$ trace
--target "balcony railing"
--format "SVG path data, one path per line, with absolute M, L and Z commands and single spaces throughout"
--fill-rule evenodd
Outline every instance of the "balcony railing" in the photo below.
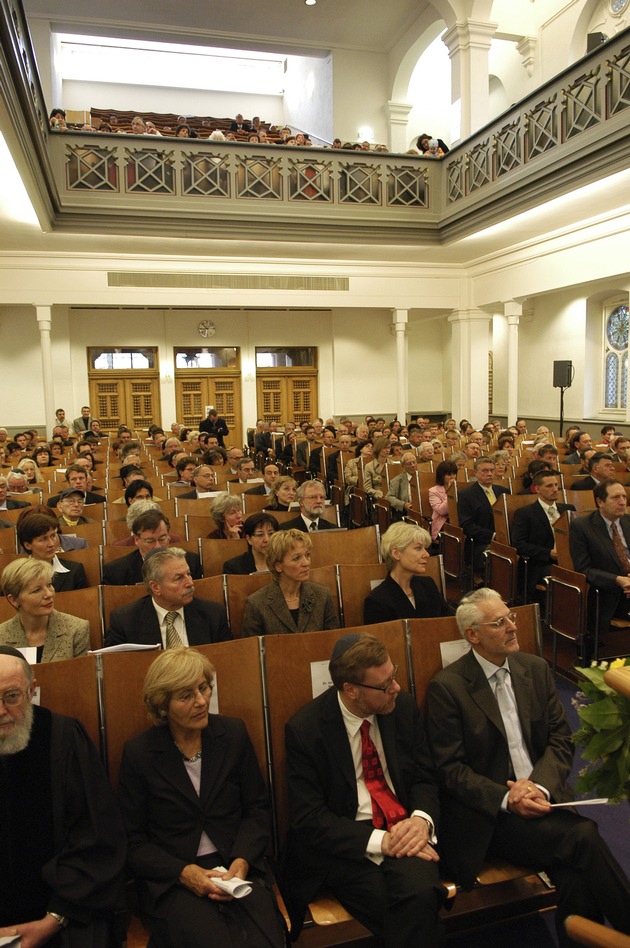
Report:
M 2 38 L 0 92 L 14 121 L 16 137 L 32 145 L 25 158 L 39 173 L 39 194 L 49 197 L 51 229 L 72 231 L 203 236 L 252 236 L 285 239 L 374 242 L 384 241 L 445 242 L 507 218 L 513 214 L 626 168 L 630 137 L 630 30 L 623 32 L 535 92 L 438 161 L 403 155 L 340 151 L 122 135 L 48 131 L 34 59 L 19 0 L 2 0 Z

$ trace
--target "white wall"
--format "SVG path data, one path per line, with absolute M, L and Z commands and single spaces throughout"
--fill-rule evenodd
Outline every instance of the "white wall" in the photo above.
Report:
M 451 401 L 450 378 L 450 326 L 445 315 L 438 317 L 431 315 L 425 318 L 420 314 L 415 314 L 410 324 L 408 339 L 408 361 L 409 367 L 408 410 L 413 412 L 434 413 L 449 410 Z
M 330 143 L 334 137 L 333 122 L 333 84 L 332 55 L 322 58 L 289 56 L 286 60 L 284 107 L 284 122 L 292 127 L 303 130 L 318 138 Z
M 334 136 L 343 140 L 357 141 L 359 127 L 368 126 L 374 130 L 374 142 L 388 143 L 388 124 L 384 108 L 388 98 L 388 63 L 385 54 L 379 55 L 349 50 L 333 50 L 334 103 L 334 113 L 333 120 Z
M 507 415 L 508 403 L 508 330 L 507 319 L 502 315 L 494 315 L 492 323 L 493 384 L 493 392 L 492 407 L 495 414 Z
M 283 111 L 282 96 L 262 96 L 213 91 L 176 89 L 147 86 L 130 86 L 114 83 L 94 83 L 71 81 L 63 81 L 63 109 L 87 110 L 94 108 L 116 111 L 132 110 L 140 114 L 147 112 L 167 112 L 186 115 L 211 116 L 220 118 L 233 117 L 239 112 L 249 119 L 258 114 L 263 122 L 283 123 Z
M 42 429 L 46 422 L 43 404 L 44 399 L 40 339 L 34 307 L 10 307 L 2 310 L 0 321 L 0 340 L 2 391 L 2 409 L 0 424 L 5 427 L 18 430 L 32 426 Z
M 407 132 L 408 145 L 410 148 L 420 134 L 427 132 L 437 138 L 442 138 L 449 145 L 451 101 L 451 70 L 448 49 L 439 36 L 427 48 L 420 58 L 412 74 L 406 100 L 414 105 L 408 117 Z

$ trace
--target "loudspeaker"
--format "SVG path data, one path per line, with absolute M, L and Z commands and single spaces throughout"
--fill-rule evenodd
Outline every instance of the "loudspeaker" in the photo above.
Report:
M 587 34 L 587 54 L 595 51 L 604 43 L 608 41 L 609 37 L 605 34 L 600 32 Z
M 561 361 L 554 361 L 553 366 L 553 387 L 562 388 L 567 388 L 571 386 L 573 377 L 573 370 L 572 361 L 565 360 Z

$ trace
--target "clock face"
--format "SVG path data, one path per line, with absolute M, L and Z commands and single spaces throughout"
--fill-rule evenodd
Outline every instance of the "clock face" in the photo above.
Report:
M 624 12 L 627 7 L 630 0 L 609 0 L 609 4 L 610 12 L 614 15 L 619 15 Z
M 606 328 L 606 332 L 609 343 L 615 349 L 619 351 L 625 350 L 628 346 L 628 308 L 625 306 L 619 306 L 610 315 L 607 321 Z
M 209 320 L 202 320 L 198 325 L 198 330 L 200 335 L 205 338 L 212 336 L 216 333 L 216 328 L 213 322 Z

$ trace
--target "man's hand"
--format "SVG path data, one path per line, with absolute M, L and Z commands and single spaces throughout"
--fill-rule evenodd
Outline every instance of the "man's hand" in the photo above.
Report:
M 507 804 L 508 811 L 527 819 L 539 818 L 548 815 L 551 811 L 551 807 L 543 791 L 528 779 L 522 778 L 517 781 L 508 781 L 507 785 L 509 789 Z
M 232 896 L 222 891 L 214 885 L 212 881 L 213 877 L 223 878 L 227 876 L 227 873 L 204 869 L 196 864 L 190 864 L 182 870 L 179 878 L 179 882 L 198 896 L 202 898 L 209 898 L 216 901 L 232 901 Z
M 626 597 L 630 597 L 630 576 L 621 575 L 616 577 L 616 583 L 621 587 L 622 591 Z
M 409 857 L 417 857 L 430 861 L 439 861 L 439 856 L 430 843 L 428 837 L 428 824 L 424 818 L 416 816 L 408 818 L 397 823 L 383 837 L 382 848 L 383 855 L 396 858 Z
M 0 937 L 5 936 L 14 936 L 19 935 L 21 940 L 21 948 L 38 948 L 48 943 L 59 931 L 59 923 L 52 915 L 47 915 L 42 918 L 34 921 L 19 924 L 15 926 L 0 927 Z

